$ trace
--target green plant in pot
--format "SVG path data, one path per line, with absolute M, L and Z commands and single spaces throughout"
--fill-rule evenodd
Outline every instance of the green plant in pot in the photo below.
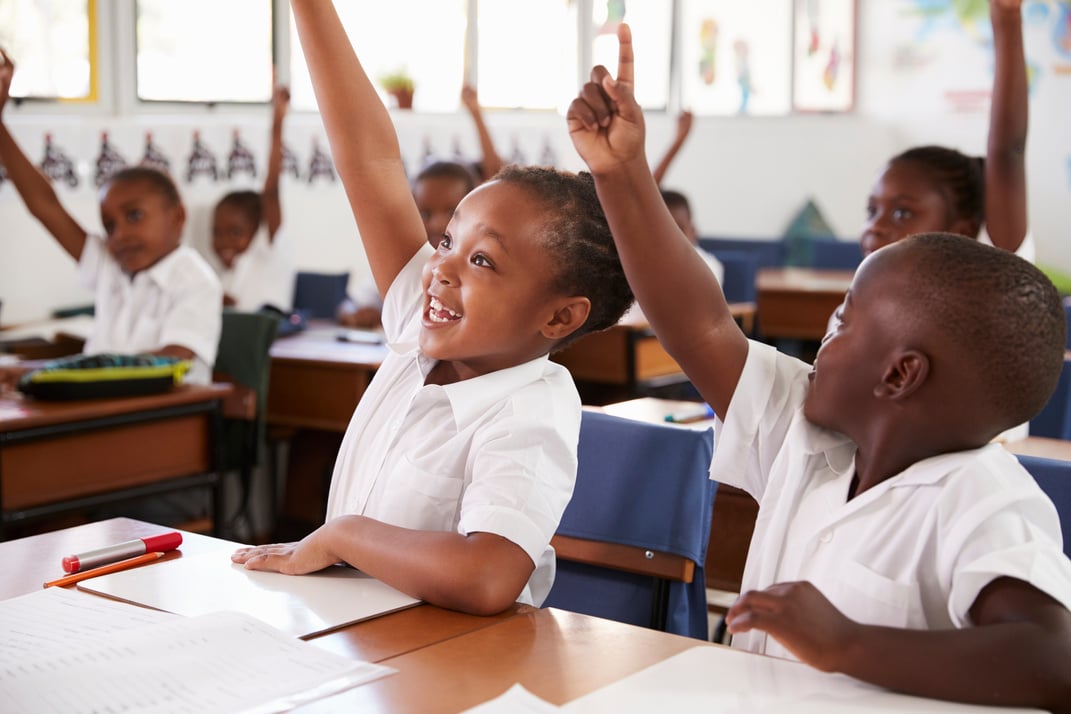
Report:
M 385 91 L 392 96 L 395 101 L 398 108 L 403 109 L 411 109 L 414 91 L 414 81 L 404 69 L 383 75 L 379 78 L 379 82 Z

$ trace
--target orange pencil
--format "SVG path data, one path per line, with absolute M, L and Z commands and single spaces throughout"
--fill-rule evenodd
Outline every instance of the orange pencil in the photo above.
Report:
M 70 585 L 90 578 L 140 566 L 147 563 L 153 562 L 167 554 L 163 552 L 151 552 L 96 568 L 70 575 L 44 583 L 42 587 L 63 586 Z

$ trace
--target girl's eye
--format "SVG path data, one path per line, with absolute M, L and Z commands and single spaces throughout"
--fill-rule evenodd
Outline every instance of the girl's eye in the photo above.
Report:
M 873 205 L 868 205 L 866 208 L 866 217 L 871 220 L 876 214 L 876 207 Z
M 131 210 L 127 215 L 128 220 L 132 222 L 136 222 L 141 219 L 143 215 L 142 211 L 138 210 Z
M 893 217 L 895 220 L 902 221 L 910 219 L 911 215 L 912 215 L 910 211 L 906 209 L 899 208 L 893 210 Z
M 489 261 L 487 257 L 481 254 L 476 254 L 472 259 L 473 264 L 481 267 L 494 268 L 493 264 Z
M 452 242 L 450 236 L 444 234 L 441 238 L 438 244 L 438 249 L 443 250 L 448 250 L 451 246 Z

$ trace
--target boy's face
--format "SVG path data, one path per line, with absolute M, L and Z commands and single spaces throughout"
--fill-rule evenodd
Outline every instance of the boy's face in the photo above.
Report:
M 873 407 L 877 404 L 874 391 L 881 383 L 889 361 L 907 330 L 900 299 L 907 286 L 901 274 L 905 271 L 894 267 L 900 256 L 888 256 L 882 251 L 861 263 L 842 304 L 835 315 L 834 326 L 824 337 L 815 359 L 803 413 L 814 424 L 841 432 L 858 441 L 855 434 L 868 426 Z
M 540 329 L 552 319 L 563 298 L 550 288 L 555 265 L 540 233 L 545 223 L 545 208 L 535 202 L 526 190 L 510 183 L 491 182 L 471 192 L 457 208 L 441 242 L 423 269 L 423 284 L 426 291 L 419 344 L 427 356 L 453 363 L 462 379 L 517 365 L 547 352 L 547 342 Z
M 861 237 L 862 250 L 865 256 L 880 248 L 916 233 L 943 231 L 961 232 L 964 228 L 952 230 L 951 210 L 945 198 L 923 167 L 912 161 L 894 161 L 887 166 L 876 182 L 867 201 L 867 217 Z
M 100 205 L 101 219 L 107 241 L 107 248 L 125 273 L 133 275 L 150 267 L 179 246 L 185 218 L 185 210 L 181 203 L 174 203 L 146 182 L 134 180 L 114 182 L 106 187 L 102 193 Z
M 433 176 L 418 180 L 413 186 L 413 196 L 421 215 L 429 241 L 433 246 L 437 246 L 446 229 L 457 206 L 466 195 L 468 186 L 465 182 L 457 178 L 448 176 Z
M 212 238 L 213 249 L 222 264 L 228 269 L 232 268 L 235 260 L 239 255 L 247 250 L 258 227 L 250 219 L 246 212 L 241 210 L 236 206 L 224 204 L 216 207 L 213 217 Z
M 694 244 L 698 244 L 698 236 L 692 220 L 691 212 L 688 207 L 679 204 L 675 204 L 669 207 L 669 212 L 680 229 L 689 240 Z

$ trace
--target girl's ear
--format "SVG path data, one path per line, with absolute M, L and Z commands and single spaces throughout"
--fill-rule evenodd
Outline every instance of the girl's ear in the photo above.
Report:
M 565 338 L 584 324 L 590 314 L 591 304 L 589 299 L 585 297 L 573 297 L 567 299 L 556 308 L 550 320 L 543 325 L 541 333 L 545 338 L 555 341 Z
M 922 386 L 927 381 L 930 366 L 928 357 L 925 353 L 915 350 L 907 350 L 895 356 L 892 362 L 888 365 L 880 383 L 874 388 L 874 395 L 879 398 L 890 400 L 903 400 L 910 396 Z

